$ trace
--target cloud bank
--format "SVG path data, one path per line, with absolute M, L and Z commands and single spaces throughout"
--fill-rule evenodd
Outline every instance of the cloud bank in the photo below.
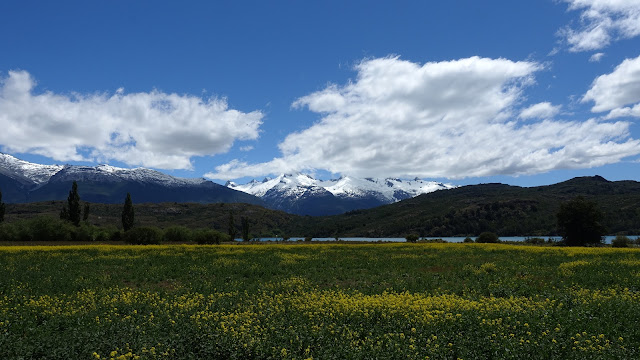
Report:
M 602 75 L 595 79 L 591 87 L 583 97 L 581 102 L 588 102 L 592 101 L 596 104 L 591 108 L 592 112 L 602 112 L 609 111 L 608 119 L 627 116 L 640 117 L 640 56 L 633 59 L 627 59 L 617 66 L 612 73 L 608 74 Z
M 394 57 L 365 60 L 356 66 L 357 78 L 343 86 L 331 85 L 322 90 L 303 97 L 293 103 L 295 108 L 306 108 L 321 115 L 319 122 L 304 130 L 290 134 L 279 145 L 282 156 L 265 163 L 250 164 L 236 160 L 216 167 L 215 172 L 204 175 L 211 178 L 224 179 L 317 169 L 363 177 L 443 177 L 453 179 L 478 176 L 534 174 L 557 169 L 593 167 L 617 162 L 626 157 L 640 153 L 640 141 L 629 138 L 629 122 L 604 122 L 594 119 L 586 121 L 558 121 L 548 118 L 556 115 L 559 109 L 548 103 L 537 104 L 523 111 L 516 109 L 524 100 L 523 89 L 533 82 L 533 75 L 543 67 L 533 62 L 473 57 L 454 61 L 432 62 L 422 65 Z M 537 122 L 532 119 L 541 117 L 546 119 Z M 530 120 L 521 122 L 518 115 Z
M 640 0 L 565 0 L 569 5 L 569 11 L 581 11 L 579 24 L 576 28 L 568 27 L 561 30 L 560 34 L 565 40 L 569 46 L 570 51 L 575 52 L 590 51 L 604 48 L 614 41 L 621 39 L 631 38 L 640 35 Z
M 36 84 L 27 71 L 10 71 L 8 77 L 0 80 L 0 143 L 6 151 L 32 153 L 43 155 L 59 161 L 82 160 L 105 162 L 115 160 L 131 165 L 139 165 L 163 169 L 191 169 L 191 157 L 219 154 L 228 151 L 235 140 L 257 139 L 263 115 L 260 111 L 245 113 L 228 108 L 226 100 L 214 98 L 205 99 L 186 95 L 168 94 L 157 91 L 127 94 L 121 89 L 112 95 L 102 94 L 85 95 L 79 94 L 64 95 L 47 92 L 40 94 L 32 93 Z

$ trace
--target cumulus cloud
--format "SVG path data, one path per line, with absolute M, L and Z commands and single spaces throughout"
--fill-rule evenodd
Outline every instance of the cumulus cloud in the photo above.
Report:
M 212 155 L 228 151 L 235 140 L 257 139 L 263 115 L 260 111 L 245 113 L 228 108 L 226 100 L 215 98 L 203 99 L 196 96 L 169 94 L 158 91 L 127 94 L 120 88 L 114 94 L 66 95 L 49 92 L 34 94 L 35 81 L 27 71 L 9 71 L 8 77 L 0 80 L 0 143 L 6 151 L 41 154 L 59 161 L 84 160 L 105 162 L 115 160 L 130 164 L 166 169 L 191 169 L 191 157 Z
M 532 174 L 563 168 L 585 168 L 617 162 L 626 157 L 640 153 L 640 141 L 629 138 L 628 122 L 603 122 L 593 119 L 583 122 L 546 120 L 526 123 L 517 120 L 518 106 L 523 100 L 523 88 L 532 82 L 534 73 L 543 67 L 533 62 L 473 57 L 459 60 L 419 64 L 393 57 L 366 60 L 357 65 L 358 78 L 342 86 L 333 85 L 294 101 L 293 107 L 304 107 L 320 114 L 321 119 L 309 128 L 289 135 L 279 145 L 282 155 L 266 163 L 251 164 L 236 160 L 217 167 L 208 177 L 222 179 L 318 169 L 361 177 L 405 176 L 459 178 L 478 176 Z M 545 108 L 553 113 L 556 107 L 538 104 L 538 108 Z
M 617 66 L 612 73 L 602 75 L 595 79 L 591 87 L 583 97 L 581 102 L 588 102 L 592 101 L 596 104 L 591 108 L 592 112 L 599 112 L 610 111 L 606 118 L 612 118 L 626 116 L 638 116 L 640 108 L 640 56 L 632 59 L 627 59 Z M 636 104 L 630 108 L 624 106 Z
M 561 106 L 554 106 L 549 102 L 541 102 L 543 103 L 534 104 L 527 108 L 523 109 L 520 113 L 519 117 L 522 119 L 531 119 L 535 118 L 540 119 L 547 119 L 552 118 L 560 112 Z
M 604 48 L 612 42 L 620 39 L 631 38 L 640 35 L 640 0 L 565 0 L 569 5 L 569 11 L 581 11 L 579 24 L 576 28 L 566 27 L 560 31 L 560 35 L 565 39 L 569 46 L 569 50 L 573 52 L 589 51 Z
M 599 62 L 605 54 L 601 52 L 593 54 L 589 59 L 589 62 Z

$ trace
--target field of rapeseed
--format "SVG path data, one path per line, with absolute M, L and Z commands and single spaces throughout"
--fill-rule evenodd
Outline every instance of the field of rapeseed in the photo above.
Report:
M 356 359 L 524 359 L 528 358 L 587 359 L 640 359 L 640 251 L 633 249 L 536 247 L 474 244 L 310 244 L 306 245 L 153 246 L 0 247 L 0 353 L 3 359 Z

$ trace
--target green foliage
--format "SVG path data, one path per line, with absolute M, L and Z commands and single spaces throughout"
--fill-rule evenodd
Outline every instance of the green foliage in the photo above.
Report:
M 178 242 L 185 243 L 193 241 L 192 232 L 189 228 L 182 226 L 172 226 L 164 230 L 163 239 L 164 242 Z
M 58 219 L 48 216 L 41 216 L 35 218 L 8 223 L 0 224 L 0 241 L 27 242 L 68 242 L 75 241 L 82 242 L 105 241 L 110 240 L 111 234 L 117 230 L 105 227 L 99 227 L 83 223 L 78 226 L 72 225 L 69 221 Z
M 124 204 L 121 216 L 123 229 L 126 232 L 133 228 L 135 219 L 135 215 L 134 208 L 132 202 L 130 193 L 127 193 Z
M 471 237 L 467 237 L 462 241 L 465 243 L 474 243 L 474 241 Z
M 422 243 L 437 243 L 441 244 L 448 243 L 447 241 L 441 238 L 433 238 L 429 239 L 422 239 L 417 241 L 417 242 Z
M 219 244 L 222 242 L 228 242 L 233 240 L 233 238 L 227 234 L 222 233 L 218 231 L 210 229 L 198 229 L 193 232 L 193 241 L 199 244 Z
M 569 201 L 562 203 L 557 214 L 557 219 L 558 231 L 563 238 L 564 243 L 569 246 L 581 246 L 591 244 L 598 244 L 602 242 L 602 238 L 605 234 L 604 228 L 601 224 L 601 220 L 603 215 L 595 202 L 586 200 L 584 197 L 579 196 Z
M 304 239 L 305 242 L 311 242 L 313 238 L 312 236 L 306 236 Z
M 545 244 L 545 239 L 538 237 L 529 237 L 524 240 L 524 243 L 530 244 L 539 245 Z
M 78 186 L 76 181 L 73 181 L 72 188 L 69 193 L 67 200 L 67 207 L 63 209 L 60 216 L 62 220 L 67 220 L 76 226 L 79 226 L 81 218 L 81 214 L 80 197 L 78 191 Z
M 480 234 L 476 240 L 476 243 L 497 243 L 500 241 L 498 235 L 492 232 L 484 232 Z
M 237 231 L 233 213 L 232 211 L 229 211 L 229 217 L 227 227 L 227 232 L 231 239 L 235 239 L 237 234 Z
M 124 234 L 123 239 L 127 244 L 144 245 L 160 244 L 162 237 L 162 233 L 159 229 L 152 227 L 138 227 L 127 230 Z
M 5 205 L 3 201 L 2 203 L 2 193 L 0 190 L 0 222 L 1 224 L 4 220 L 5 214 Z
M 418 241 L 419 237 L 419 235 L 417 234 L 410 234 L 405 237 L 405 238 L 407 242 L 412 243 L 416 243 Z
M 617 235 L 615 239 L 613 240 L 612 241 L 612 247 L 616 247 L 620 248 L 625 247 L 630 247 L 633 242 L 627 236 L 621 235 Z
M 86 222 L 87 222 L 89 217 L 90 211 L 90 203 L 86 202 L 84 204 L 83 217 L 83 221 Z
M 244 216 L 242 218 L 241 216 L 242 234 L 242 238 L 244 241 L 248 241 L 252 238 L 250 238 L 249 229 L 249 221 L 248 217 Z

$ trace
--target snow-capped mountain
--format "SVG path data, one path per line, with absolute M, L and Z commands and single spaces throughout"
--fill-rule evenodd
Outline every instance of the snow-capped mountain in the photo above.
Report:
M 61 165 L 44 165 L 27 162 L 10 155 L 0 153 L 0 190 L 3 194 L 3 200 L 7 202 L 27 202 L 66 199 L 72 182 L 77 181 L 82 200 L 91 202 L 110 203 L 121 203 L 128 191 L 136 202 L 198 202 L 202 203 L 223 202 L 241 202 L 264 205 L 262 200 L 242 192 L 233 190 L 202 178 L 191 179 L 174 177 L 154 170 L 144 168 L 126 169 L 107 165 L 89 166 Z
M 275 178 L 266 178 L 262 181 L 253 180 L 246 184 L 241 185 L 231 182 L 226 183 L 227 187 L 260 197 L 268 204 L 274 208 L 293 213 L 304 215 L 329 215 L 342 213 L 351 210 L 369 208 L 395 202 L 422 194 L 438 190 L 453 188 L 453 185 L 415 179 L 409 181 L 397 179 L 361 179 L 345 176 L 338 179 L 328 180 L 318 180 L 308 175 L 300 173 L 296 174 L 283 174 Z
M 45 183 L 54 175 L 61 170 L 62 170 L 64 166 L 58 165 L 46 165 L 36 164 L 21 160 L 7 154 L 0 153 L 0 174 L 11 178 L 25 184 L 35 184 L 39 185 Z

